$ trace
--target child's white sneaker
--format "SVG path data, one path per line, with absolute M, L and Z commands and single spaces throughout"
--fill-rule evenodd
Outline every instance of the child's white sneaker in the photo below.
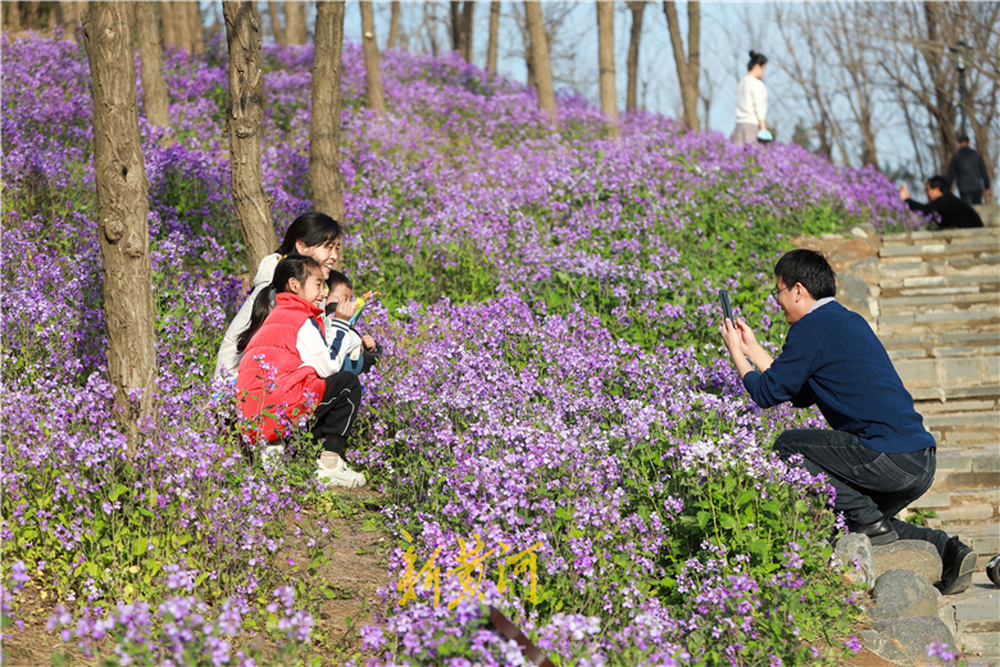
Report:
M 317 477 L 331 486 L 340 486 L 350 488 L 361 488 L 367 483 L 364 475 L 350 469 L 342 457 L 338 456 L 317 459 Z
M 274 473 L 279 467 L 284 455 L 285 450 L 284 445 L 269 445 L 262 448 L 260 456 L 261 464 L 264 470 L 269 473 Z

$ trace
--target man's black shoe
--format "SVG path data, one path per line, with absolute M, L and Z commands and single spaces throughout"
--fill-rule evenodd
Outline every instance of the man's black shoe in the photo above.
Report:
M 943 559 L 943 567 L 941 579 L 936 585 L 943 595 L 950 595 L 963 592 L 970 586 L 972 577 L 977 561 L 977 554 L 969 547 L 960 542 L 956 537 L 952 537 L 947 544 Z
M 888 544 L 897 541 L 899 538 L 897 533 L 892 527 L 889 521 L 883 517 L 879 521 L 869 524 L 856 527 L 852 529 L 852 532 L 864 534 L 868 536 L 872 545 L 875 546 Z

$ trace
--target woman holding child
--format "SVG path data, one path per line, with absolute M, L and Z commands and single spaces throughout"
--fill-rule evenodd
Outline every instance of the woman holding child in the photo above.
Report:
M 245 434 L 256 442 L 267 442 L 265 452 L 273 455 L 284 451 L 281 440 L 298 420 L 308 414 L 313 435 L 325 448 L 317 462 L 317 477 L 333 486 L 359 487 L 367 483 L 363 474 L 350 470 L 343 458 L 349 432 L 357 416 L 362 390 L 355 368 L 348 362 L 366 350 L 364 370 L 376 361 L 377 345 L 370 336 L 361 337 L 347 324 L 355 309 L 355 302 L 339 293 L 328 300 L 330 267 L 338 258 L 340 228 L 337 222 L 324 214 L 311 212 L 297 218 L 290 226 L 281 248 L 261 261 L 253 291 L 230 326 L 219 352 L 215 376 L 229 380 L 235 375 Z

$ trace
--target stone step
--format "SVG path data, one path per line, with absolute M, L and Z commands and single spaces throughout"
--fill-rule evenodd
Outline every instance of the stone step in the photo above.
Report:
M 935 386 L 919 388 L 907 386 L 907 390 L 910 392 L 916 403 L 918 412 L 922 411 L 925 404 L 936 402 L 945 405 L 956 402 L 970 400 L 996 401 L 1000 394 L 1000 384 L 983 384 L 978 386 L 956 387 L 947 387 Z
M 1000 473 L 1000 445 L 995 444 L 991 447 L 981 448 L 946 448 L 938 447 L 936 454 L 938 475 L 944 472 L 953 473 Z
M 906 279 L 921 278 L 974 278 L 987 279 L 1000 273 L 1000 254 L 991 253 L 976 257 L 958 258 L 949 258 L 945 260 L 930 260 L 918 258 L 906 258 L 910 261 L 900 262 L 879 262 L 879 285 L 886 288 L 898 286 L 892 280 L 904 281 L 899 286 L 916 286 L 910 279 L 910 285 L 906 285 Z M 932 285 L 938 284 L 935 280 Z
M 936 290 L 958 290 L 976 288 L 982 291 L 996 291 L 1000 278 L 1000 271 L 983 271 L 978 275 L 917 275 L 905 277 L 894 277 L 885 275 L 880 272 L 879 285 L 882 294 L 893 295 L 893 290 L 910 290 L 907 294 L 922 293 L 932 293 Z
M 942 479 L 947 480 L 949 476 L 935 474 L 935 481 L 930 490 L 910 505 L 912 509 L 939 512 L 939 522 L 951 523 L 966 522 L 977 522 L 991 519 L 1000 507 L 1000 486 L 995 485 L 977 489 L 943 489 L 938 485 Z M 951 511 L 946 517 L 940 514 L 945 511 Z M 983 473 L 989 475 L 994 473 Z
M 1000 238 L 995 234 L 990 236 L 983 236 L 968 238 L 956 238 L 949 241 L 938 240 L 918 241 L 914 243 L 883 243 L 879 250 L 879 260 L 892 260 L 910 257 L 939 258 L 978 253 L 995 253 L 1000 251 Z
M 889 296 L 882 294 L 879 299 L 879 311 L 882 316 L 892 314 L 926 312 L 951 312 L 960 311 L 970 308 L 993 308 L 1000 312 L 1000 292 L 978 292 L 935 294 L 917 296 L 913 295 Z
M 925 242 L 932 242 L 944 240 L 948 242 L 978 238 L 988 238 L 996 236 L 996 231 L 988 228 L 964 228 L 962 229 L 940 230 L 933 231 L 927 230 L 904 232 L 884 235 L 882 239 L 883 247 L 902 244 L 911 244 Z
M 955 332 L 921 335 L 880 335 L 879 339 L 891 356 L 894 351 L 919 349 L 929 351 L 939 350 L 942 352 L 928 356 L 964 356 L 969 351 L 975 352 L 984 347 L 1000 345 L 1000 326 L 996 330 L 988 329 L 975 332 Z
M 969 358 L 917 359 L 901 359 L 894 362 L 894 366 L 905 386 L 909 389 L 940 388 L 964 388 L 980 386 L 995 386 L 1000 378 L 1000 355 L 978 355 Z
M 980 561 L 977 565 L 977 569 L 982 570 L 987 560 L 995 554 L 1000 553 L 1000 525 L 995 520 L 975 523 L 942 522 L 933 518 L 927 520 L 928 527 L 939 529 L 952 536 L 957 536 L 965 543 L 975 550 L 979 557 Z

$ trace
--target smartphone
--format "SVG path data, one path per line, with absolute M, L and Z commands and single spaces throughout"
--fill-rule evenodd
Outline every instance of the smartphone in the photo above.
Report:
M 733 317 L 729 295 L 726 290 L 720 290 L 719 295 L 719 301 L 723 311 L 724 318 L 728 319 L 735 324 L 735 321 Z

